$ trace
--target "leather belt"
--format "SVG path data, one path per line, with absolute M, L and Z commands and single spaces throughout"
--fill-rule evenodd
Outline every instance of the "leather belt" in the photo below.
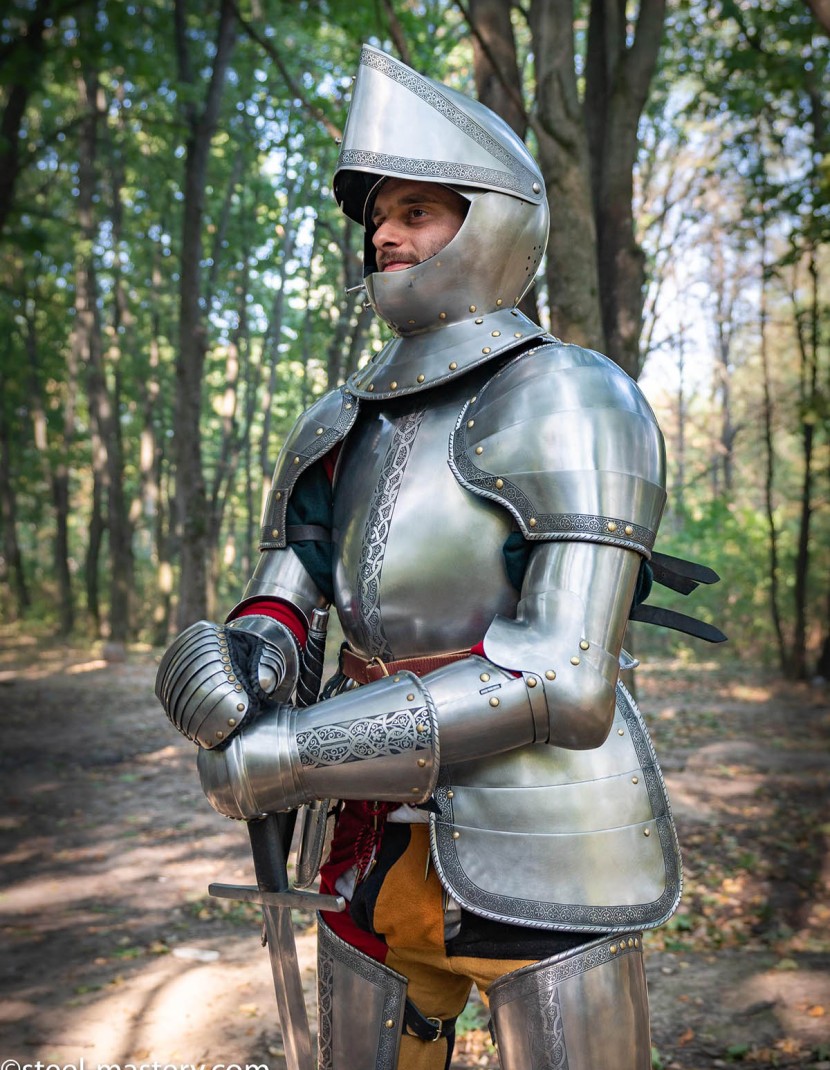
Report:
M 467 658 L 472 653 L 469 649 L 441 654 L 408 658 L 386 662 L 377 657 L 367 659 L 344 647 L 341 653 L 340 667 L 345 676 L 361 684 L 371 683 L 401 671 L 410 671 L 419 677 L 457 661 Z

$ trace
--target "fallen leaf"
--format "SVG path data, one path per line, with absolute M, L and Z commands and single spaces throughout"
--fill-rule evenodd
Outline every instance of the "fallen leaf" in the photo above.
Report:
M 677 1042 L 680 1047 L 685 1046 L 693 1039 L 695 1035 L 694 1031 L 691 1027 L 687 1027 L 687 1029 L 678 1037 Z

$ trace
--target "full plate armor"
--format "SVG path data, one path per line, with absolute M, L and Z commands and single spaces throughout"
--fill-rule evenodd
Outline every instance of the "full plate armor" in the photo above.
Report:
M 195 625 L 176 640 L 161 665 L 157 691 L 176 726 L 200 744 L 199 767 L 205 793 L 219 812 L 242 819 L 330 798 L 430 805 L 430 854 L 449 901 L 480 917 L 529 928 L 591 934 L 579 948 L 506 975 L 490 989 L 494 1028 L 504 1069 L 650 1067 L 647 1001 L 641 951 L 641 931 L 669 919 L 681 893 L 680 857 L 664 782 L 642 717 L 618 678 L 623 637 L 642 563 L 650 558 L 665 499 L 665 449 L 655 418 L 635 383 L 601 354 L 556 341 L 517 310 L 545 251 L 548 216 L 542 176 L 521 141 L 490 111 L 366 45 L 362 54 L 333 188 L 344 211 L 367 229 L 365 283 L 369 301 L 395 337 L 342 387 L 324 396 L 299 418 L 279 457 L 263 522 L 260 561 L 229 626 Z M 395 1067 L 406 979 L 357 951 L 320 923 L 320 1067 Z M 387 177 L 447 184 L 469 203 L 456 236 L 435 256 L 402 272 L 377 272 L 368 204 Z M 297 633 L 259 610 L 271 599 L 303 618 L 332 601 L 343 628 L 353 685 L 302 712 L 287 703 L 299 661 Z M 298 525 L 290 507 L 326 462 L 333 471 L 328 511 L 321 523 Z M 326 584 L 309 563 L 322 546 L 332 555 Z M 597 1013 L 613 1012 L 613 1030 L 591 1029 Z M 356 1014 L 367 1026 L 355 1037 Z

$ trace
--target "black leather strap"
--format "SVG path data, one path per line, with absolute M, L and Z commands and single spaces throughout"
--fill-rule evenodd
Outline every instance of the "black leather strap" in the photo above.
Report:
M 718 643 L 726 641 L 727 637 L 722 631 L 714 626 L 687 615 L 656 606 L 641 605 L 634 608 L 630 614 L 630 619 L 668 628 L 682 632 L 712 643 Z
M 404 1013 L 404 1032 L 424 1041 L 433 1042 L 445 1037 L 452 1048 L 457 1017 L 445 1020 L 425 1017 L 410 999 L 406 999 Z

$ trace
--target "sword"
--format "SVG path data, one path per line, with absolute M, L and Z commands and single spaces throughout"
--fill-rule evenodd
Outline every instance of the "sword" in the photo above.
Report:
M 291 909 L 342 912 L 345 908 L 344 897 L 299 891 L 290 887 L 287 872 L 287 863 L 297 811 L 289 811 L 249 821 L 248 826 L 256 877 L 256 887 L 212 883 L 208 888 L 210 896 L 260 904 L 263 915 L 263 944 L 268 948 L 285 1054 L 287 1070 L 314 1070 L 315 1064 L 291 918 Z M 315 609 L 297 688 L 297 704 L 304 707 L 316 701 L 323 669 L 323 652 L 328 613 Z

